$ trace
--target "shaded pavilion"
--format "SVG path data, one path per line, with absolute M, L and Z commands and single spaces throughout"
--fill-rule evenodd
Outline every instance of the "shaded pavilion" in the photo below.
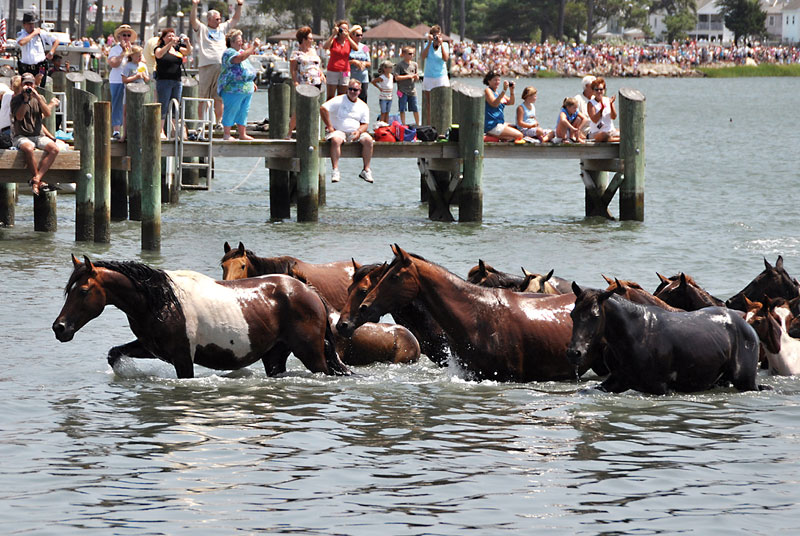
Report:
M 401 46 L 413 46 L 417 52 L 417 58 L 419 58 L 419 53 L 425 41 L 425 36 L 395 20 L 390 19 L 364 32 L 362 41 L 370 45 L 380 43 L 395 44 L 395 49 L 398 53 Z M 377 69 L 377 58 L 373 56 L 373 69 Z

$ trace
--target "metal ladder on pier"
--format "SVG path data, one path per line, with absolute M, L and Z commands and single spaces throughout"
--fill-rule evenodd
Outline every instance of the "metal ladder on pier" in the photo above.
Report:
M 183 97 L 180 103 L 174 98 L 170 103 L 167 125 L 167 137 L 174 136 L 175 152 L 174 163 L 171 167 L 174 171 L 175 180 L 178 180 L 182 189 L 191 190 L 209 190 L 213 173 L 213 142 L 214 104 L 213 99 L 190 97 Z M 205 184 L 188 184 L 183 182 L 183 169 L 206 169 L 206 175 Z M 205 162 L 184 162 L 184 146 L 200 146 L 205 147 Z M 205 111 L 199 119 L 186 118 L 187 103 L 205 104 Z M 174 115 L 178 117 L 174 133 L 172 129 Z M 188 135 L 184 140 L 184 133 Z

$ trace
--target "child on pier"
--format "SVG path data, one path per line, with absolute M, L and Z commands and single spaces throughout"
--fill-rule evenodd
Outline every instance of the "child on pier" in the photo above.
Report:
M 557 143 L 568 143 L 571 141 L 575 141 L 579 143 L 586 143 L 581 128 L 585 119 L 580 113 L 578 107 L 578 101 L 574 98 L 570 97 L 563 100 L 555 130 L 555 136 L 552 140 Z
M 143 60 L 143 49 L 139 46 L 133 45 L 126 53 L 128 60 L 122 68 L 121 78 L 124 85 L 133 84 L 143 84 L 148 82 L 150 78 L 146 64 Z M 123 98 L 123 131 L 120 137 L 120 141 L 124 141 L 126 134 L 125 122 L 126 122 L 126 109 Z
M 533 86 L 529 86 L 524 89 L 521 97 L 523 102 L 517 107 L 516 114 L 516 128 L 525 136 L 523 139 L 528 142 L 537 143 L 550 141 L 554 135 L 553 130 L 545 130 L 541 128 L 536 117 L 535 102 L 537 98 L 537 89 Z
M 382 63 L 379 71 L 381 75 L 371 80 L 371 83 L 380 90 L 379 98 L 380 108 L 380 115 L 379 120 L 387 124 L 392 102 L 392 95 L 394 84 L 394 79 L 392 73 L 393 67 L 393 63 L 387 60 Z

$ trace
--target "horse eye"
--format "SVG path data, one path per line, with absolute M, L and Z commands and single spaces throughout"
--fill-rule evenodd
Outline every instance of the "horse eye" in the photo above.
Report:
M 366 295 L 367 294 L 367 290 L 362 288 L 358 288 L 360 289 L 357 289 L 357 295 L 362 296 Z
M 89 287 L 88 286 L 86 287 L 80 287 L 79 289 L 79 293 L 83 296 L 84 296 L 88 295 L 89 291 Z

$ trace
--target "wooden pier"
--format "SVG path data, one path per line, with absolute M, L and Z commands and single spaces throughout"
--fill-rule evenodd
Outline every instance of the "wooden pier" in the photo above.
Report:
M 623 88 L 618 96 L 621 143 L 543 144 L 484 143 L 483 128 L 484 104 L 483 91 L 454 82 L 453 88 L 437 88 L 431 92 L 431 115 L 426 121 L 444 133 L 453 122 L 459 125 L 459 141 L 374 143 L 374 159 L 397 158 L 415 159 L 421 174 L 421 198 L 429 204 L 429 218 L 441 221 L 454 221 L 450 204 L 458 203 L 458 222 L 480 222 L 483 216 L 483 168 L 485 159 L 577 159 L 585 189 L 585 215 L 612 218 L 608 208 L 615 194 L 619 191 L 619 219 L 644 220 L 644 132 L 645 98 L 639 91 Z M 160 105 L 148 103 L 153 97 L 141 88 L 129 98 L 128 118 L 139 117 L 140 121 L 128 121 L 128 141 L 112 143 L 106 133 L 108 121 L 102 86 L 87 84 L 84 78 L 67 80 L 70 116 L 74 126 L 76 151 L 62 151 L 44 179 L 48 182 L 76 182 L 76 240 L 110 241 L 107 224 L 114 211 L 114 199 L 125 201 L 124 217 L 143 221 L 143 250 L 160 248 L 160 205 L 163 191 L 167 202 L 178 201 L 174 183 L 180 184 L 180 178 L 173 179 L 171 188 L 161 182 L 161 157 L 175 156 L 175 141 L 160 141 Z M 213 140 L 213 158 L 263 157 L 269 172 L 269 203 L 271 219 L 289 218 L 293 192 L 297 205 L 297 221 L 317 221 L 320 204 L 325 202 L 324 159 L 329 158 L 330 143 L 320 140 L 319 89 L 302 85 L 296 93 L 297 121 L 295 140 L 287 140 L 290 94 L 286 87 L 270 87 L 270 138 L 246 142 Z M 26 183 L 28 178 L 21 155 L 16 151 L 0 151 L 0 224 L 13 225 L 13 183 Z M 182 146 L 183 158 L 196 160 L 207 155 L 205 147 L 187 144 Z M 344 144 L 341 158 L 361 158 L 361 144 Z M 47 192 L 33 201 L 55 211 L 55 192 Z M 48 226 L 35 225 L 38 230 L 55 230 L 55 218 L 50 215 Z M 94 92 L 80 90 L 81 82 Z M 114 196 L 115 189 L 125 192 Z

